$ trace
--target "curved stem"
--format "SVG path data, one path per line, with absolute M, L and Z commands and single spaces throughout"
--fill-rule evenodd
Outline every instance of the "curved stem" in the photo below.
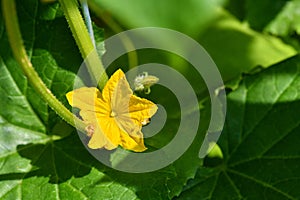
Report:
M 35 90 L 49 105 L 58 115 L 68 123 L 76 128 L 82 132 L 85 132 L 86 124 L 81 120 L 75 116 L 59 101 L 56 98 L 43 82 L 33 67 L 26 53 L 25 47 L 24 47 L 17 16 L 15 2 L 14 0 L 2 0 L 2 11 L 4 15 L 4 18 L 7 32 L 9 41 L 15 58 L 21 67 L 28 80 L 31 85 Z
M 64 11 L 66 18 L 76 42 L 82 55 L 83 59 L 85 59 L 87 67 L 92 79 L 93 83 L 98 83 L 98 88 L 103 89 L 108 79 L 108 78 L 103 65 L 92 42 L 84 22 L 78 8 L 77 1 L 75 0 L 59 0 L 60 3 Z

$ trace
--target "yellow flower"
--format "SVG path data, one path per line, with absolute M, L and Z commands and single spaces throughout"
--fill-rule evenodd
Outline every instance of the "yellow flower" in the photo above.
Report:
M 125 149 L 141 152 L 147 149 L 144 145 L 143 136 L 141 129 L 147 120 L 154 115 L 157 110 L 157 106 L 149 100 L 137 97 L 133 93 L 122 70 L 118 69 L 110 78 L 104 88 L 101 94 L 97 88 L 93 87 L 83 87 L 70 92 L 66 96 L 71 106 L 79 108 L 81 118 L 90 125 L 88 130 L 92 131 L 91 138 L 88 144 L 89 148 L 93 149 L 104 148 L 110 150 L 116 148 L 120 145 Z

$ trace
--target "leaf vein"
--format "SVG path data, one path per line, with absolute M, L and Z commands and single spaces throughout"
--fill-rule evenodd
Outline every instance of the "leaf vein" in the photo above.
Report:
M 234 148 L 232 152 L 229 156 L 228 160 L 230 160 L 231 156 L 235 154 L 235 153 L 243 142 L 250 136 L 252 132 L 263 120 L 271 111 L 275 104 L 272 104 L 266 111 L 264 115 L 255 123 L 249 131 L 247 131 L 242 139 L 242 141 Z M 290 86 L 292 83 L 296 81 L 298 77 L 298 73 L 295 74 L 295 75 L 290 81 L 282 91 L 278 96 L 274 98 L 274 103 L 276 103 L 279 99 L 285 92 Z M 244 112 L 244 116 L 243 119 L 245 118 L 245 114 L 248 112 Z M 247 89 L 247 96 L 249 92 L 249 89 Z
M 72 184 L 70 181 L 65 184 L 68 186 L 81 195 L 82 195 L 84 199 L 88 199 L 88 197 L 84 192 L 73 185 Z
M 234 182 L 227 173 L 228 172 L 224 171 L 224 174 L 232 186 L 235 191 L 238 195 L 239 199 L 242 199 L 243 197 L 240 192 L 235 183 Z
M 263 181 L 256 179 L 255 178 L 243 173 L 237 171 L 232 169 L 227 169 L 227 171 L 242 177 L 247 179 L 258 184 L 263 186 L 283 195 L 284 196 L 290 199 L 296 200 L 297 199 L 293 197 L 286 193 L 271 185 Z

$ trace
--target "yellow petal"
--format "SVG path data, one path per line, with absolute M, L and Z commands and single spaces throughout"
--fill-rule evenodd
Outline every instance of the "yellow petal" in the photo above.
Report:
M 122 115 L 124 119 L 125 118 L 131 118 L 135 123 L 142 127 L 142 122 L 153 116 L 157 110 L 157 106 L 149 100 L 137 97 L 133 93 L 127 81 L 124 73 L 119 69 L 113 74 L 104 89 L 102 94 L 105 101 L 111 101 L 111 107 L 112 111 L 118 115 Z M 128 125 L 132 123 L 127 123 L 127 127 L 129 128 L 124 130 L 127 132 L 133 128 Z M 117 120 L 120 121 L 122 120 Z
M 147 149 L 144 144 L 143 135 L 140 131 L 138 134 L 139 135 L 138 137 L 134 137 L 130 136 L 127 134 L 123 132 L 122 131 L 121 138 L 121 142 L 120 146 L 121 146 L 125 149 L 131 150 L 137 152 L 141 152 L 146 150 Z
M 68 101 L 71 106 L 78 108 L 81 110 L 89 110 L 93 111 L 108 110 L 107 106 L 109 106 L 101 101 L 101 94 L 99 90 L 97 88 L 93 87 L 83 87 L 67 93 L 66 96 Z
M 132 95 L 130 99 L 129 107 L 129 111 L 131 119 L 135 121 L 135 123 L 142 125 L 142 122 L 150 118 L 155 114 L 157 110 L 157 106 L 152 102 L 146 99 L 142 98 Z
M 106 148 L 110 150 L 111 149 L 113 149 L 117 147 L 118 146 L 113 145 L 107 141 L 106 137 L 101 131 L 97 125 L 94 125 L 98 128 L 95 128 L 95 131 L 90 140 L 89 139 L 88 147 L 92 149 L 97 149 L 106 147 Z M 108 147 L 110 148 L 107 148 Z
M 88 144 L 89 148 L 94 149 L 103 148 L 103 147 L 110 150 L 115 148 L 119 145 L 117 144 L 113 144 L 106 135 L 103 131 L 100 124 L 100 120 L 101 122 L 105 122 L 108 120 L 104 117 L 100 117 L 98 116 L 100 115 L 93 111 L 82 110 L 80 111 L 80 115 L 84 120 L 85 121 L 89 122 L 89 124 L 93 126 L 94 130 L 94 131 Z
M 66 95 L 69 102 L 72 106 L 80 109 L 80 116 L 95 128 L 88 145 L 92 149 L 105 148 L 110 150 L 115 148 L 119 145 L 126 149 L 140 152 L 147 149 L 144 145 L 143 135 L 141 131 L 142 122 L 153 116 L 157 109 L 156 105 L 150 101 L 134 96 L 130 87 L 122 70 L 117 70 L 111 77 L 105 86 L 101 94 L 97 88 L 92 88 L 84 87 L 70 92 Z
M 126 79 L 125 75 L 121 69 L 118 69 L 110 78 L 104 88 L 102 92 L 102 97 L 105 102 L 110 102 L 110 105 L 113 110 L 118 113 L 128 112 L 128 106 L 130 98 L 133 93 Z
M 105 135 L 101 133 L 101 130 L 97 129 L 96 129 L 94 134 L 92 136 L 88 144 L 88 147 L 92 149 L 97 149 L 104 148 L 108 150 L 110 150 L 114 149 L 118 147 L 118 145 L 115 145 L 110 142 Z
M 117 125 L 114 118 L 108 118 L 104 119 L 98 118 L 101 129 L 107 138 L 113 145 L 117 146 L 119 145 L 121 141 L 120 137 L 121 131 L 119 127 Z
M 125 131 L 124 130 L 117 121 L 118 121 L 118 118 L 102 118 L 98 117 L 98 123 L 107 140 L 108 140 L 107 145 L 104 147 L 107 149 L 112 149 L 107 146 L 111 144 L 111 148 L 115 148 L 119 145 L 126 149 L 140 152 L 146 150 L 146 148 L 143 143 L 143 137 L 138 126 L 135 125 L 136 134 L 131 134 Z M 93 140 L 93 135 L 92 138 Z

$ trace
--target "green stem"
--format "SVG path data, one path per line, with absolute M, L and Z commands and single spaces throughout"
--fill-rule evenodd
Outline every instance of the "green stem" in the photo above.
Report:
M 56 98 L 52 93 L 45 85 L 33 67 L 26 53 L 21 34 L 18 21 L 16 9 L 15 2 L 14 0 L 2 0 L 2 10 L 4 17 L 9 41 L 15 58 L 21 67 L 29 82 L 35 90 L 48 104 L 59 116 L 71 125 L 75 127 L 82 132 L 86 131 L 85 129 L 87 125 L 81 120 L 75 116 L 59 101 Z
M 102 63 L 92 42 L 86 27 L 84 21 L 78 8 L 77 0 L 59 0 L 60 3 L 64 11 L 66 18 L 76 42 L 82 55 L 83 59 L 85 59 L 88 69 L 92 79 L 93 83 L 98 83 L 98 88 L 103 89 L 108 79 L 108 78 Z

